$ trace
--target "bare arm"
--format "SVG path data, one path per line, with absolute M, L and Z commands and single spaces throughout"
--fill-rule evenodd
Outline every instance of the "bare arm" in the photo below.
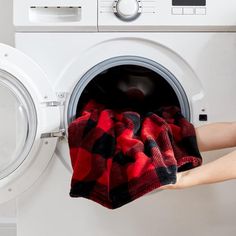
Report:
M 173 185 L 168 185 L 161 188 L 163 189 L 177 189 L 186 188 L 198 185 L 215 183 L 232 179 L 236 179 L 236 151 L 234 151 L 212 162 L 194 169 L 177 174 L 177 182 Z M 200 151 L 207 151 L 219 149 L 223 148 L 227 148 L 236 146 L 236 122 L 231 123 L 216 123 L 203 126 L 196 129 L 196 133 L 198 145 Z
M 179 189 L 191 187 L 198 185 L 208 184 L 220 182 L 232 179 L 236 179 L 236 151 L 234 151 L 212 162 L 194 169 L 180 173 L 177 174 L 177 183 L 173 185 L 169 185 L 165 187 L 162 188 L 165 189 Z
M 221 123 L 214 123 L 206 125 L 196 128 L 196 135 L 199 149 L 201 152 L 205 151 L 209 151 L 219 149 L 232 147 L 236 147 L 236 122 L 223 122 Z

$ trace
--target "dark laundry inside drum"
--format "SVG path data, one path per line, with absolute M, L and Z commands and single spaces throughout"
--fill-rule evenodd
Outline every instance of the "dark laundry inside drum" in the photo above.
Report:
M 146 68 L 131 65 L 119 66 L 104 71 L 95 77 L 86 87 L 81 95 L 77 109 L 77 118 L 73 120 L 69 126 L 68 133 L 71 160 L 73 171 L 70 194 L 71 197 L 83 197 L 94 201 L 108 208 L 113 209 L 120 207 L 142 196 L 147 193 L 164 185 L 175 183 L 177 172 L 197 167 L 203 162 L 198 149 L 194 126 L 182 115 L 179 102 L 174 90 L 162 76 Z
M 82 94 L 77 108 L 77 116 L 84 105 L 91 99 L 104 104 L 111 108 L 128 109 L 139 112 L 143 114 L 147 112 L 155 110 L 163 106 L 168 106 L 172 105 L 180 107 L 178 99 L 175 92 L 167 81 L 157 73 L 149 69 L 143 67 L 132 65 L 128 65 L 124 66 L 119 66 L 109 69 L 98 75 L 87 85 Z

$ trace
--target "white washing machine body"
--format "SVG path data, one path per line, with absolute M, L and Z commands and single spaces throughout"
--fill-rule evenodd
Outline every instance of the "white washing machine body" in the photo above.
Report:
M 16 27 L 16 50 L 0 44 L 0 89 L 11 92 L 2 97 L 13 100 L 12 107 L 1 111 L 7 125 L 15 136 L 20 129 L 26 130 L 22 138 L 21 155 L 15 155 L 8 151 L 13 158 L 8 168 L 0 173 L 0 202 L 15 198 L 17 203 L 17 225 L 18 236 L 56 235 L 61 236 L 73 234 L 92 236 L 125 235 L 140 236 L 146 234 L 152 236 L 159 234 L 170 235 L 174 233 L 188 236 L 190 231 L 193 235 L 223 235 L 234 235 L 236 231 L 234 222 L 235 210 L 235 183 L 233 182 L 181 191 L 163 191 L 147 195 L 115 211 L 108 210 L 97 204 L 85 199 L 70 199 L 69 194 L 71 170 L 66 128 L 76 115 L 76 111 L 81 95 L 88 84 L 98 75 L 117 66 L 135 65 L 154 71 L 166 81 L 174 92 L 184 115 L 197 126 L 216 121 L 234 121 L 236 116 L 235 93 L 236 81 L 234 77 L 236 73 L 235 15 L 232 9 L 236 6 L 233 0 L 221 7 L 221 2 L 215 0 L 190 2 L 187 6 L 179 1 L 130 1 L 130 5 L 122 1 L 114 2 L 109 0 L 89 2 L 84 0 L 56 1 L 16 1 L 14 5 L 14 19 Z M 21 129 L 16 126 L 11 127 L 11 119 L 3 114 L 9 111 L 13 113 L 13 121 L 22 121 Z M 14 140 L 8 144 L 6 140 L 0 136 L 3 144 L 19 146 Z M 213 152 L 217 157 L 223 153 Z

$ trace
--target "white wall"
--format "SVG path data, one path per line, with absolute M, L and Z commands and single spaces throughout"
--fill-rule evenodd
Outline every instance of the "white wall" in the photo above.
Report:
M 0 42 L 3 43 L 11 45 L 15 44 L 14 43 L 14 31 L 12 15 L 12 4 L 13 0 L 0 0 Z
M 0 0 L 0 43 L 8 44 L 9 45 L 13 46 L 14 44 L 14 30 L 12 16 L 12 0 Z M 16 223 L 15 216 L 16 218 L 15 202 L 13 201 L 0 205 L 0 236 L 12 236 L 16 234 Z

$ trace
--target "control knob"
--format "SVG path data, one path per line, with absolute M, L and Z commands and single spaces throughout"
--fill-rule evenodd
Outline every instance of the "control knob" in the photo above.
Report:
M 142 11 L 142 7 L 141 0 L 115 0 L 113 4 L 113 10 L 115 15 L 121 20 L 126 21 L 130 21 L 134 20 L 138 17 L 139 17 Z

